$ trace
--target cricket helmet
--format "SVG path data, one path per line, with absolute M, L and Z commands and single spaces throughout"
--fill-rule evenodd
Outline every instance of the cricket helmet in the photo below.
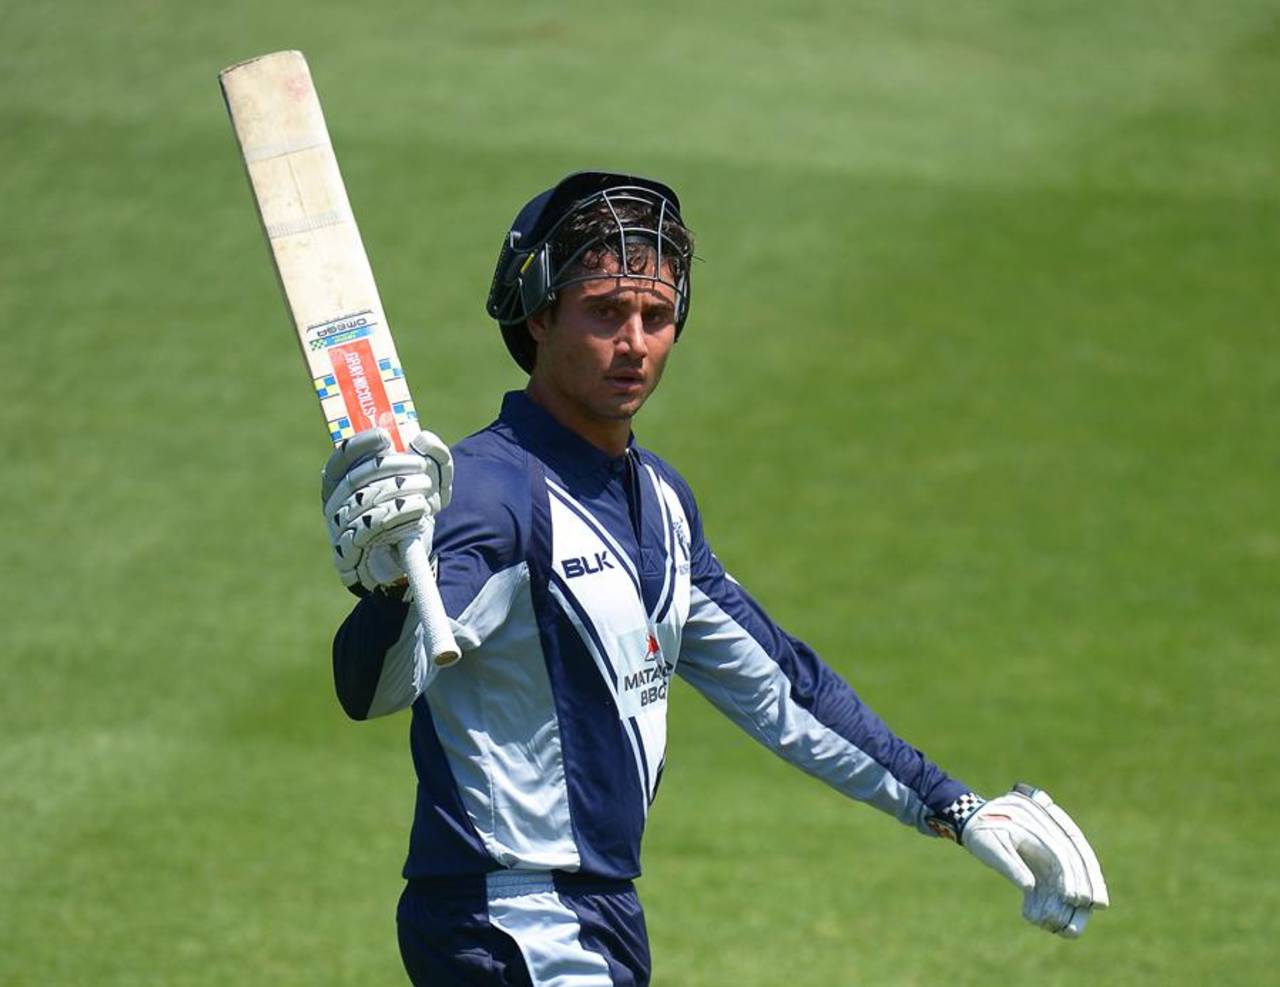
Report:
M 596 247 L 630 262 L 633 246 L 645 249 L 645 273 L 627 273 L 626 277 L 669 284 L 676 292 L 676 336 L 677 340 L 689 313 L 692 239 L 681 218 L 679 199 L 669 185 L 639 176 L 586 170 L 570 174 L 553 187 L 537 195 L 520 210 L 502 244 L 486 306 L 488 314 L 498 321 L 508 350 L 525 372 L 532 372 L 537 346 L 528 330 L 526 320 L 551 305 L 564 286 L 608 275 L 582 271 L 583 258 Z M 594 211 L 602 218 L 585 235 L 575 236 L 569 221 Z

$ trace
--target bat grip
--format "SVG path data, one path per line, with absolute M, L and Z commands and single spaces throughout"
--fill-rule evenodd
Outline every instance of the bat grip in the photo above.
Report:
M 461 652 L 453 636 L 440 593 L 431 569 L 427 551 L 417 533 L 399 544 L 399 553 L 413 592 L 414 602 L 422 628 L 425 648 L 437 664 L 443 668 L 460 660 Z

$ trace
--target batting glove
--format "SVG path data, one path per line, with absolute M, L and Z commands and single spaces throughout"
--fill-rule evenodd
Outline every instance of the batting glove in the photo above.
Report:
M 1094 910 L 1104 910 L 1109 904 L 1107 888 L 1096 855 L 1076 823 L 1052 799 L 1047 792 L 1019 783 L 1010 793 L 985 802 L 971 794 L 962 797 L 942 815 L 955 826 L 960 843 L 979 859 L 1019 887 L 1024 895 L 1023 916 L 1033 924 L 1067 938 L 1079 938 Z
M 418 536 L 430 545 L 435 515 L 450 502 L 454 465 L 448 447 L 437 435 L 424 431 L 415 435 L 403 453 L 394 452 L 390 434 L 381 428 L 359 433 L 336 448 L 323 469 L 321 495 L 334 554 L 334 563 L 345 586 L 358 594 L 399 583 L 406 578 L 397 547 L 408 538 Z

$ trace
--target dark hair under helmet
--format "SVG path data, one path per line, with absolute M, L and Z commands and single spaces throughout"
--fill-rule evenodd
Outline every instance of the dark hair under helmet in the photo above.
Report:
M 596 246 L 623 258 L 631 258 L 629 243 L 645 245 L 654 255 L 653 274 L 632 274 L 627 276 L 669 283 L 677 292 L 676 332 L 677 340 L 689 313 L 692 240 L 681 219 L 677 194 L 663 183 L 633 175 L 599 172 L 576 172 L 531 200 L 520 210 L 502 244 L 486 306 L 487 313 L 499 322 L 508 351 L 526 372 L 532 372 L 537 348 L 525 321 L 554 302 L 559 288 L 603 275 L 582 272 L 582 259 Z M 600 219 L 583 231 L 580 242 L 571 235 L 571 219 L 595 211 Z M 664 267 L 674 273 L 674 282 L 663 276 Z

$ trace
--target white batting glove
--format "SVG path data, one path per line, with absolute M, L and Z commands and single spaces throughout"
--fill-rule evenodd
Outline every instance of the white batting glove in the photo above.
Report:
M 1044 791 L 1019 783 L 1010 793 L 982 803 L 973 795 L 969 807 L 960 807 L 960 842 L 975 856 L 1019 887 L 1024 893 L 1023 916 L 1033 924 L 1069 939 L 1081 936 L 1093 911 L 1108 908 L 1108 892 L 1097 857 L 1078 826 Z
M 369 591 L 401 582 L 406 576 L 396 547 L 414 534 L 424 539 L 429 549 L 435 515 L 449 503 L 453 477 L 452 457 L 446 444 L 437 436 L 424 430 L 413 437 L 404 453 L 395 453 L 389 433 L 380 428 L 359 433 L 341 444 L 330 457 L 322 474 L 322 499 L 334 554 L 334 563 L 345 586 L 352 589 L 358 585 Z

